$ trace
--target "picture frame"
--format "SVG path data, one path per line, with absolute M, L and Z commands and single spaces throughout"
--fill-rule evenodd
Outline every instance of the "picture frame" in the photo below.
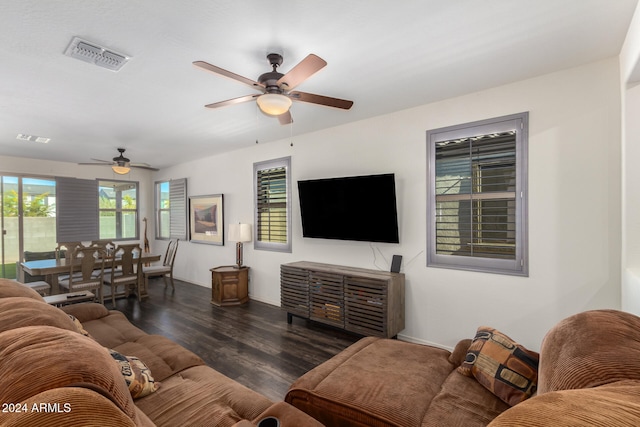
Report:
M 189 216 L 190 242 L 199 243 L 224 246 L 224 217 L 223 194 L 208 195 L 194 196 L 189 197 Z

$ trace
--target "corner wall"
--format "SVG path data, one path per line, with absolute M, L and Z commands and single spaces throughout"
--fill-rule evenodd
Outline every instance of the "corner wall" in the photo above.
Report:
M 157 172 L 153 180 L 187 177 L 189 195 L 224 193 L 225 224 L 239 221 L 253 223 L 252 163 L 285 156 L 292 156 L 293 254 L 256 251 L 251 243 L 245 245 L 244 263 L 251 267 L 249 290 L 252 298 L 279 306 L 279 264 L 305 260 L 387 270 L 393 253 L 402 255 L 406 284 L 406 328 L 401 335 L 406 339 L 452 347 L 461 338 L 472 337 L 480 324 L 496 327 L 531 348 L 538 348 L 546 331 L 561 319 L 576 312 L 597 308 L 620 308 L 621 256 L 621 110 L 619 66 L 616 57 L 600 62 L 310 134 L 289 138 L 187 163 Z M 431 268 L 426 268 L 426 163 L 425 132 L 429 129 L 521 112 L 530 111 L 529 182 L 530 277 L 526 278 Z M 374 244 L 302 238 L 296 180 L 389 172 L 396 173 L 401 244 Z M 175 270 L 176 277 L 204 286 L 210 286 L 210 268 L 235 263 L 234 245 L 214 246 L 183 242 L 180 247 Z M 154 242 L 151 246 L 162 247 L 164 242 Z

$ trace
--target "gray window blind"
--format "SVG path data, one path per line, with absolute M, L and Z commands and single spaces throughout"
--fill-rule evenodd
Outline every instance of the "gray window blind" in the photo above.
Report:
M 98 212 L 98 184 L 96 180 L 92 180 L 58 177 L 56 181 L 57 198 L 56 203 L 56 215 L 57 237 L 58 242 L 81 241 L 97 240 L 99 235 Z
M 170 232 L 171 238 L 178 238 L 182 240 L 187 240 L 187 181 L 186 177 L 181 179 L 172 180 L 169 182 L 170 214 Z

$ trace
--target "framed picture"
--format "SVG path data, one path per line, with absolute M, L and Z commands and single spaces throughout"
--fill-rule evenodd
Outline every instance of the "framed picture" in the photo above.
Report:
M 223 193 L 214 195 L 194 196 L 189 198 L 190 237 L 190 242 L 218 245 L 224 245 L 224 230 L 223 207 Z

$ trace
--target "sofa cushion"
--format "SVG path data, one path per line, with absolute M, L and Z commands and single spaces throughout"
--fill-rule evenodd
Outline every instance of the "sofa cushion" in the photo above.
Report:
M 620 427 L 636 427 L 640 425 L 640 381 L 622 381 L 592 388 L 549 392 L 532 398 L 506 411 L 490 423 L 488 427 L 537 427 L 542 426 L 565 427 L 593 426 Z
M 501 413 L 510 408 L 510 406 L 497 397 L 474 378 L 461 375 L 454 370 L 444 382 L 440 391 L 431 403 L 423 419 L 423 426 L 450 426 L 483 427 Z
M 68 315 L 57 308 L 36 299 L 25 297 L 8 297 L 0 299 L 0 332 L 27 326 L 34 326 L 41 325 L 50 326 L 71 331 L 76 331 L 76 327 Z
M 154 393 L 136 400 L 136 405 L 159 427 L 165 426 L 170 427 L 184 425 L 186 419 L 191 426 L 203 425 L 225 427 L 229 427 L 244 419 L 253 420 L 274 403 L 265 397 L 247 388 L 214 370 L 206 366 L 196 366 L 180 372 L 163 381 L 161 387 Z
M 72 315 L 68 315 L 69 317 L 72 321 L 73 322 L 77 332 L 84 336 L 91 338 L 90 334 L 86 331 L 82 325 L 82 324 L 76 317 Z
M 109 310 L 103 305 L 98 303 L 88 302 L 83 303 L 73 304 L 64 306 L 59 309 L 65 312 L 74 316 L 81 322 L 85 322 L 102 318 L 109 315 Z
M 536 390 L 538 373 L 538 365 L 539 357 L 538 353 L 527 349 L 496 329 L 483 326 L 478 329 L 475 337 L 470 346 L 464 363 L 458 368 L 458 372 L 468 376 L 468 371 L 484 386 L 509 405 L 514 405 L 521 402 L 534 394 Z
M 625 312 L 614 310 L 593 310 L 580 313 L 567 318 L 557 324 L 546 334 L 541 347 L 540 374 L 538 393 L 541 394 L 552 391 L 592 387 L 627 379 L 640 380 L 640 334 L 640 317 Z
M 4 278 L 0 278 L 0 298 L 15 297 L 26 297 L 38 300 L 39 301 L 44 301 L 43 297 L 36 291 L 13 280 L 8 279 Z
M 75 332 L 48 326 L 28 326 L 0 333 L 0 376 L 3 386 L 0 390 L 0 402 L 20 402 L 44 391 L 61 387 L 78 385 L 95 390 L 112 400 L 130 419 L 136 420 L 135 406 L 116 364 L 112 360 L 107 350 L 94 341 Z
M 124 343 L 136 340 L 147 335 L 145 332 L 131 324 L 122 312 L 113 310 L 108 312 L 107 315 L 91 320 L 83 320 L 81 316 L 76 316 L 76 312 L 69 312 L 78 318 L 82 323 L 85 330 L 98 342 L 105 347 L 115 349 Z
M 383 425 L 420 426 L 428 408 L 441 389 L 442 383 L 456 367 L 448 361 L 451 353 L 444 349 L 389 339 L 369 337 L 360 340 L 326 362 L 315 368 L 294 382 L 285 397 L 285 401 L 297 407 L 327 425 Z
M 152 393 L 156 391 L 159 384 L 155 382 L 150 370 L 145 364 L 136 357 L 132 356 L 126 356 L 110 348 L 109 352 L 118 365 L 121 372 L 129 388 L 132 398 L 136 399 Z
M 117 346 L 114 350 L 137 357 L 145 363 L 150 369 L 153 374 L 156 381 L 161 381 L 174 374 L 190 367 L 205 365 L 205 362 L 201 358 L 190 351 L 163 336 L 157 335 L 145 335 L 133 341 Z

